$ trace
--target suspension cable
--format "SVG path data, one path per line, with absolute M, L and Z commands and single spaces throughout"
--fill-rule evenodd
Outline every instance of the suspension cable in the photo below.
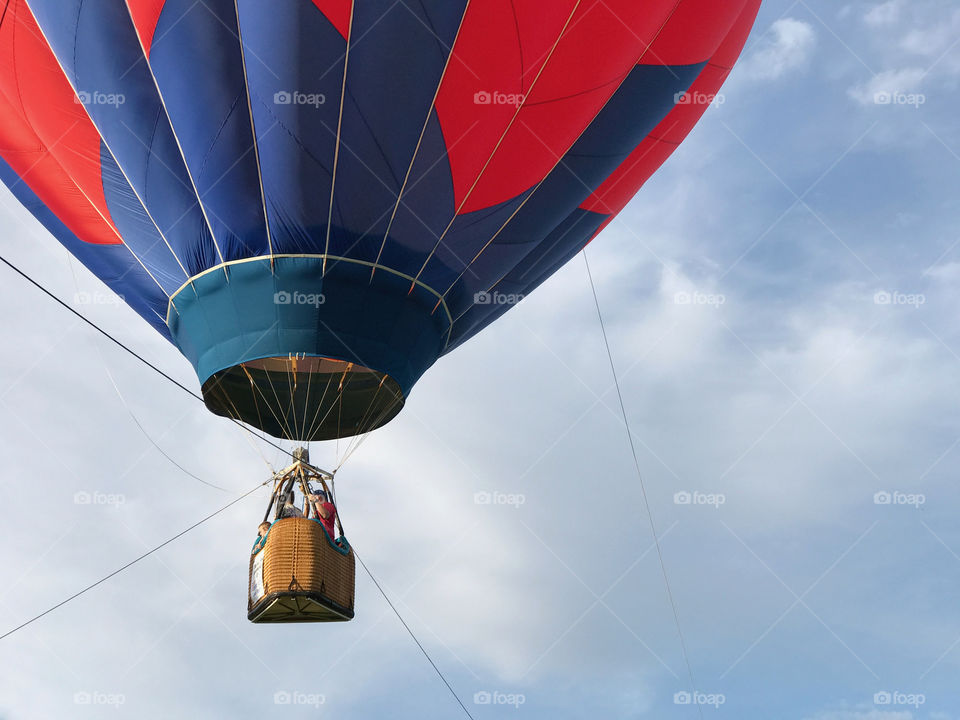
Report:
M 47 609 L 0 636 L 0 641 L 6 638 L 84 594 L 161 549 L 252 494 L 270 480 L 258 485 L 172 537 L 137 557 L 126 564 Z
M 106 331 L 46 288 L 0 254 L 0 261 L 50 298 L 95 330 L 138 360 L 199 401 L 204 402 L 203 397 L 199 395 Z M 268 438 L 258 434 L 241 422 L 233 418 L 226 418 L 264 442 L 292 457 L 292 453 Z
M 194 474 L 182 466 L 165 451 L 160 446 L 147 431 L 128 403 L 108 366 L 101 348 L 96 342 L 94 346 L 101 360 L 103 369 L 122 404 L 139 430 L 155 449 L 174 466 L 193 479 L 205 485 L 223 492 L 230 492 L 227 488 L 220 487 Z M 68 263 L 75 286 L 79 294 L 79 284 L 72 260 L 72 256 L 68 256 Z M 2 18 L 0 18 L 0 24 L 2 24 Z
M 438 667 L 385 592 L 376 579 L 367 567 L 354 548 L 354 555 L 375 585 L 405 629 L 428 661 L 468 718 L 474 720 L 474 718 L 452 686 Z
M 144 436 L 158 452 L 174 466 L 191 478 L 207 486 L 223 492 L 229 492 L 229 490 L 206 480 L 193 473 L 185 468 L 167 453 L 151 436 L 130 407 L 120 389 L 115 379 L 104 361 L 104 369 L 121 402 L 135 424 Z M 100 358 L 103 359 L 102 353 Z
M 585 248 L 582 252 L 596 308 L 605 347 L 620 406 L 624 427 L 626 431 L 641 490 L 644 505 L 650 528 L 652 533 L 667 594 L 672 610 L 676 628 L 692 691 L 696 692 L 697 688 L 682 629 L 679 614 L 671 588 L 662 551 L 644 481 L 619 382 L 603 318 L 597 293 Z M 697 704 L 698 713 L 702 719 L 703 713 L 701 706 Z

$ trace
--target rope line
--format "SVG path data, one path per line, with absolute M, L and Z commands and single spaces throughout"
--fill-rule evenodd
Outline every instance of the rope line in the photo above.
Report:
M 596 308 L 605 347 L 619 402 L 622 416 L 639 482 L 646 513 L 653 538 L 668 598 L 671 606 L 680 644 L 692 690 L 696 692 L 696 685 L 681 625 L 679 614 L 671 588 L 657 532 L 640 465 L 621 390 L 593 278 L 585 248 L 582 252 Z M 703 718 L 702 707 L 697 703 L 698 715 Z
M 85 316 L 32 278 L 0 254 L 0 261 L 61 306 L 119 347 L 197 400 L 204 402 L 202 397 L 106 331 Z M 239 421 L 233 418 L 226 418 L 246 431 L 277 449 L 292 457 L 292 453 L 268 438 L 261 436 Z
M 230 492 L 227 488 L 222 487 L 206 480 L 193 473 L 185 468 L 166 452 L 151 436 L 130 407 L 120 389 L 115 379 L 104 361 L 104 369 L 116 393 L 124 407 L 136 426 L 156 450 L 174 466 L 191 478 L 207 486 L 223 492 Z M 103 357 L 101 353 L 101 361 Z
M 469 719 L 474 720 L 472 715 L 463 702 L 457 693 L 440 670 L 398 611 L 376 579 L 370 571 L 357 553 L 354 547 L 354 555 L 382 595 L 394 613 L 421 651 L 449 691 L 456 700 Z
M 255 487 L 167 540 L 151 549 L 100 579 L 10 630 L 0 636 L 0 641 L 40 619 L 77 598 L 156 552 L 247 497 L 264 485 L 266 483 L 260 483 Z
M 190 477 L 205 485 L 223 492 L 231 492 L 226 488 L 221 487 L 196 475 L 185 468 L 169 455 L 147 431 L 126 400 L 107 363 L 101 348 L 97 343 L 93 343 L 102 364 L 103 369 L 122 404 L 139 430 L 155 449 L 174 466 Z M 78 293 L 80 292 L 79 284 L 74 267 L 71 256 L 68 256 L 68 266 L 74 281 L 74 285 Z M 0 17 L 0 25 L 2 25 L 2 17 Z

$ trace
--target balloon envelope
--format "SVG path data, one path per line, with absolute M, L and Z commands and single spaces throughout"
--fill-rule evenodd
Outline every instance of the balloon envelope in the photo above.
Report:
M 760 0 L 364 0 L 10 0 L 0 27 L 0 179 L 73 254 L 179 348 L 196 369 L 208 408 L 284 437 L 306 440 L 348 436 L 377 427 L 395 416 L 418 379 L 438 359 L 482 330 L 571 258 L 612 219 L 692 129 L 731 70 L 755 19 Z

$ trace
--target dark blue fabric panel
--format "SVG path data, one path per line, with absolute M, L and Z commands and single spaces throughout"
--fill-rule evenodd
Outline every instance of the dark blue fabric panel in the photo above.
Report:
M 84 105 L 121 168 L 158 227 L 190 274 L 200 272 L 218 261 L 214 246 L 158 95 L 125 3 L 114 0 L 32 0 L 30 7 L 72 85 L 84 100 Z
M 461 0 L 435 0 L 423 2 L 408 0 L 394 5 L 378 2 L 356 3 L 354 13 L 351 44 L 336 185 L 334 194 L 341 225 L 332 229 L 330 253 L 372 261 L 376 258 L 434 99 L 459 23 L 465 3 Z M 403 237 L 394 235 L 391 241 L 403 244 Z M 454 210 L 450 206 L 446 211 L 449 219 Z M 356 244 L 354 237 L 364 238 Z
M 234 0 L 166 0 L 155 31 L 150 56 L 150 63 L 165 107 L 225 261 L 268 253 L 264 212 L 260 198 L 260 186 L 236 18 Z
M 453 184 L 442 131 L 435 112 L 432 112 L 420 149 L 415 158 L 410 178 L 399 205 L 380 259 L 381 264 L 412 275 L 416 274 L 448 224 L 455 210 Z
M 302 0 L 238 0 L 240 30 L 245 49 L 247 76 L 262 167 L 262 174 L 274 253 L 323 253 L 326 244 L 329 204 L 346 46 L 345 40 L 313 3 Z
M 172 295 L 188 278 L 133 191 L 105 146 L 101 142 L 101 175 L 107 207 L 111 217 L 124 242 L 146 267 L 168 295 Z
M 447 299 L 454 321 L 450 344 L 445 353 L 468 340 L 493 322 L 514 305 L 509 303 L 499 302 L 499 298 L 520 295 L 527 296 L 581 250 L 609 216 L 584 210 L 578 208 L 559 225 L 543 240 L 532 248 L 524 259 L 486 293 L 487 287 L 482 290 L 471 290 L 461 282 Z M 514 245 L 490 247 L 491 257 L 482 256 L 478 263 L 498 264 L 497 253 L 513 253 L 519 246 Z M 477 272 L 488 273 L 490 268 L 481 268 Z
M 476 255 L 518 210 L 530 196 L 533 190 L 528 190 L 519 196 L 493 207 L 459 215 L 428 262 L 420 278 L 423 282 L 441 293 L 446 292 Z M 484 278 L 475 276 L 475 272 L 472 268 L 466 272 L 479 284 L 487 288 L 494 278 Z
M 167 297 L 136 261 L 128 249 L 121 245 L 102 245 L 83 242 L 58 219 L 4 160 L 0 157 L 0 180 L 8 187 L 19 202 L 79 261 L 117 294 L 142 317 L 165 337 L 170 338 L 165 321 Z

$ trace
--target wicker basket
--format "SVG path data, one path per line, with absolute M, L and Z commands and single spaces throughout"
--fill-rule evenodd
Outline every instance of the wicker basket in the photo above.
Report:
M 302 518 L 287 518 L 273 522 L 264 544 L 251 555 L 249 576 L 248 619 L 256 623 L 279 622 L 326 622 L 351 620 L 354 613 L 355 557 L 345 538 L 340 539 L 341 546 L 331 540 L 318 521 Z

